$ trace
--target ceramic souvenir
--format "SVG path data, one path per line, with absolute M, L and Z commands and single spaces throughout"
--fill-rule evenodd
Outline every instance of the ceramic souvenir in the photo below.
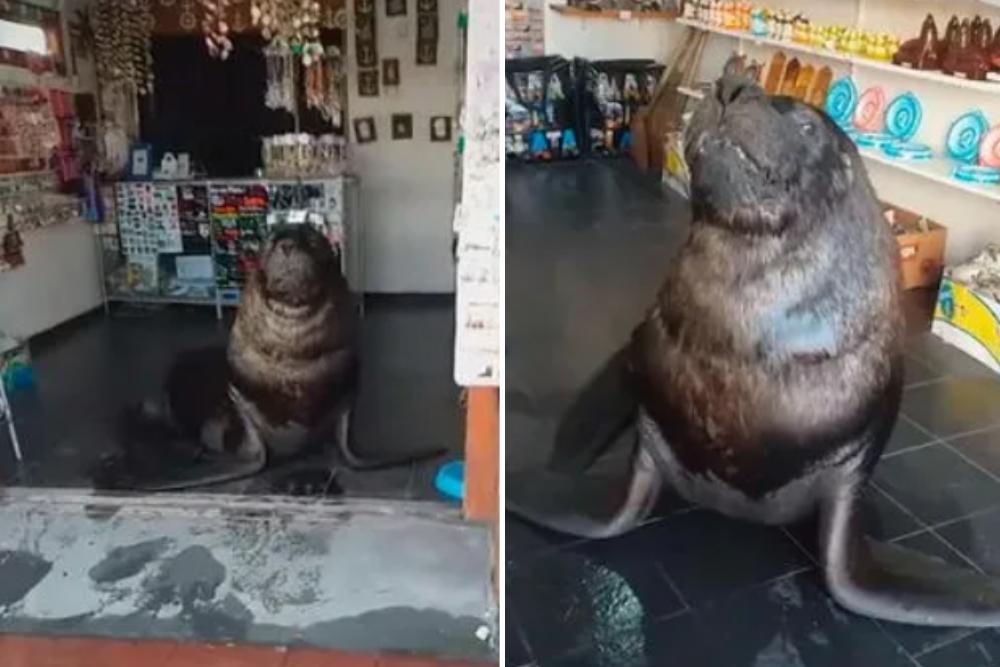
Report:
M 952 123 L 946 136 L 945 148 L 949 157 L 963 163 L 973 164 L 980 158 L 980 147 L 989 129 L 988 121 L 983 113 L 977 110 L 962 115 Z

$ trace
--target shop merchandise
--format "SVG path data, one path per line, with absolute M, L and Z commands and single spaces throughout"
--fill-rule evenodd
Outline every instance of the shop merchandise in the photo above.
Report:
M 134 0 L 126 3 L 116 0 L 95 0 L 93 15 L 95 22 L 94 33 L 98 76 L 103 84 L 113 82 L 125 82 L 140 95 L 150 94 L 153 89 L 153 79 L 151 34 L 154 22 L 150 11 L 149 0 Z
M 650 60 L 605 60 L 588 62 L 579 68 L 583 76 L 580 89 L 580 110 L 583 150 L 590 154 L 605 155 L 626 154 L 632 147 L 631 123 L 639 109 L 651 102 L 665 67 Z
M 505 134 L 506 152 L 508 156 L 526 160 L 548 160 L 576 157 L 580 151 L 577 139 L 578 118 L 576 114 L 577 74 L 581 61 L 572 63 L 558 56 L 545 56 L 536 58 L 524 58 L 506 61 Z

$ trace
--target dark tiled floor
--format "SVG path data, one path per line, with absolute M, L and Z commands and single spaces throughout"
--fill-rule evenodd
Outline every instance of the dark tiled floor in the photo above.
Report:
M 564 667 L 687 667 L 695 665 L 726 667 L 836 667 L 866 665 L 924 667 L 995 667 L 1000 665 L 1000 631 L 945 628 L 930 629 L 879 622 L 844 612 L 827 594 L 815 566 L 815 523 L 808 521 L 784 530 L 737 523 L 681 504 L 629 535 L 603 542 L 567 539 L 507 517 L 507 664 Z M 507 169 L 507 466 L 512 469 L 544 461 L 557 415 L 574 390 L 623 339 L 646 307 L 685 231 L 685 206 L 624 162 L 605 161 L 528 167 L 512 166 Z M 1000 575 L 1000 379 L 960 352 L 924 332 L 913 317 L 903 412 L 866 499 L 868 533 L 947 560 Z M 926 314 L 933 293 L 911 293 L 911 312 Z
M 12 400 L 26 460 L 22 466 L 15 465 L 5 428 L 0 430 L 0 485 L 92 487 L 98 460 L 116 450 L 115 421 L 122 406 L 155 394 L 173 357 L 181 349 L 226 339 L 227 324 L 217 322 L 211 310 L 177 307 L 150 309 L 119 307 L 107 318 L 101 313 L 84 317 L 31 341 L 37 388 L 17 393 Z M 448 447 L 450 454 L 438 460 L 386 470 L 359 472 L 340 470 L 333 484 L 326 485 L 326 460 L 320 456 L 273 469 L 250 480 L 196 490 L 244 493 L 348 494 L 352 496 L 439 499 L 432 477 L 445 458 L 462 456 L 460 397 L 452 378 L 453 308 L 446 297 L 369 297 L 364 322 L 362 391 L 355 422 L 359 444 L 372 453 L 410 451 L 435 446 Z

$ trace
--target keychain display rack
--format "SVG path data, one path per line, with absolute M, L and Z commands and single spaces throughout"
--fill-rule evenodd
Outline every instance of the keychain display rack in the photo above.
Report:
M 204 305 L 213 307 L 221 320 L 223 306 L 237 306 L 246 272 L 253 270 L 270 226 L 279 223 L 309 223 L 321 225 L 333 245 L 338 248 L 346 278 L 353 291 L 365 294 L 364 239 L 358 216 L 358 180 L 353 174 L 326 178 L 280 179 L 258 178 L 161 181 L 123 181 L 112 186 L 104 199 L 110 202 L 108 221 L 94 227 L 106 312 L 112 303 Z

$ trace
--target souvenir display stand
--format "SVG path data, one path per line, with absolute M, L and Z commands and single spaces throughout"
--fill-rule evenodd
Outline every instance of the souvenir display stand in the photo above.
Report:
M 223 306 L 237 306 L 245 274 L 254 268 L 270 226 L 281 223 L 304 223 L 320 225 L 339 252 L 347 280 L 355 293 L 364 294 L 364 249 L 362 229 L 352 221 L 357 220 L 357 178 L 344 175 L 330 178 L 288 179 L 233 179 L 169 181 L 124 181 L 114 185 L 108 200 L 114 203 L 110 221 L 98 227 L 98 240 L 106 302 L 167 303 L 214 306 L 220 318 Z
M 984 240 L 998 238 L 992 221 L 1000 195 L 1000 45 L 993 30 L 1000 27 L 1000 8 L 971 0 L 952 3 L 872 2 L 823 3 L 816 0 L 793 0 L 765 3 L 685 1 L 677 23 L 693 34 L 708 36 L 709 42 L 695 67 L 703 84 L 678 86 L 676 91 L 691 98 L 702 98 L 709 82 L 719 75 L 724 57 L 734 52 L 759 67 L 760 81 L 768 92 L 794 96 L 824 109 L 843 125 L 860 150 L 880 198 L 940 221 L 949 228 L 947 253 L 950 263 L 977 253 Z M 667 138 L 667 155 L 676 154 Z

